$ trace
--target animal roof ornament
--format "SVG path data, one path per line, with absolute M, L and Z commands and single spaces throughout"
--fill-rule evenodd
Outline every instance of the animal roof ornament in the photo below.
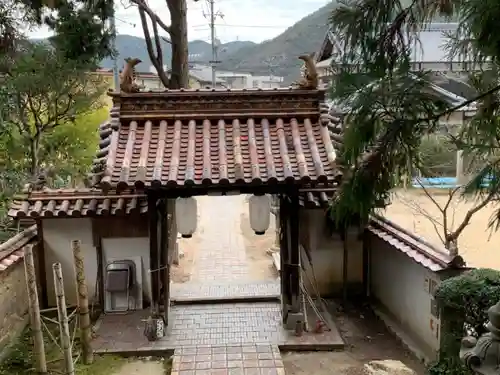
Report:
M 318 88 L 319 81 L 315 63 L 314 58 L 314 53 L 307 55 L 300 55 L 298 58 L 303 61 L 304 61 L 304 65 L 305 69 L 303 77 L 298 81 L 294 83 L 294 86 L 299 89 L 314 90 Z
M 120 90 L 125 93 L 136 93 L 140 91 L 140 87 L 135 81 L 135 66 L 143 61 L 138 58 L 126 58 L 125 61 L 126 63 L 120 77 Z

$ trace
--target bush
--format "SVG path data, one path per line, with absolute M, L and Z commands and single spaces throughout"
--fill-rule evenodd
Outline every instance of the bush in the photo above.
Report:
M 456 158 L 457 150 L 455 146 L 451 144 L 447 138 L 441 135 L 431 135 L 423 139 L 419 151 L 423 168 L 424 177 L 454 177 L 456 173 Z
M 441 313 L 441 347 L 439 361 L 430 368 L 430 373 L 434 375 L 447 374 L 463 374 L 470 373 L 459 360 L 460 341 L 466 335 L 480 336 L 487 331 L 485 326 L 488 321 L 487 310 L 500 300 L 500 272 L 492 269 L 476 269 L 463 273 L 462 275 L 445 280 L 439 286 L 436 292 L 435 297 L 440 307 Z

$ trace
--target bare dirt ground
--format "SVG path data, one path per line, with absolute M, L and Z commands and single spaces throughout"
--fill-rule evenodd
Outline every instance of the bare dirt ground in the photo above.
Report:
M 168 374 L 167 370 L 163 361 L 159 360 L 145 360 L 135 359 L 127 362 L 119 369 L 112 373 L 111 375 L 164 375 Z
M 269 228 L 264 235 L 256 235 L 250 225 L 248 214 L 248 202 L 245 200 L 242 206 L 240 218 L 240 226 L 242 234 L 244 238 L 247 259 L 250 269 L 249 271 L 253 279 L 258 280 L 265 280 L 276 279 L 278 275 L 273 263 L 272 256 L 267 252 L 274 245 L 276 230 L 274 216 L 271 216 L 271 223 Z
M 364 375 L 363 366 L 370 361 L 388 359 L 399 360 L 412 369 L 419 375 L 425 374 L 425 366 L 402 346 L 396 338 L 388 331 L 383 322 L 378 319 L 368 308 L 351 306 L 342 311 L 330 302 L 331 311 L 337 325 L 346 343 L 346 351 L 339 352 L 287 353 L 282 355 L 287 375 L 329 375 L 333 374 L 340 375 Z
M 382 214 L 399 225 L 415 233 L 436 245 L 443 245 L 433 225 L 433 220 L 442 234 L 443 215 L 429 197 L 419 189 L 396 192 L 392 203 Z M 492 232 L 488 228 L 488 224 L 497 207 L 490 205 L 476 213 L 460 237 L 458 243 L 459 253 L 466 261 L 469 266 L 500 269 L 500 257 L 498 257 L 498 244 L 500 240 L 500 232 Z M 457 227 L 462 221 L 468 211 L 476 205 L 473 200 L 466 201 L 455 199 L 450 206 L 448 217 L 448 221 L 453 223 L 453 228 Z M 433 191 L 432 197 L 438 204 L 443 208 L 448 200 L 447 192 Z

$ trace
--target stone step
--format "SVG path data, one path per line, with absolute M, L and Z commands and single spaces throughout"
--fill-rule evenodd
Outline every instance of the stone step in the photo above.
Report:
M 284 375 L 285 373 L 282 358 L 277 345 L 264 345 L 219 346 L 205 347 L 186 347 L 175 350 L 173 358 L 171 375 Z
M 196 303 L 222 301 L 240 301 L 263 300 L 277 300 L 280 296 L 280 285 L 279 281 L 273 281 L 271 282 L 257 282 L 225 283 L 221 284 L 217 283 L 172 283 L 170 289 L 171 301 L 175 303 Z

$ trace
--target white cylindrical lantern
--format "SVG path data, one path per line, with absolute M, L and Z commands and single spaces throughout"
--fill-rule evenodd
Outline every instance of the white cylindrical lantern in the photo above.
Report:
M 266 195 L 254 195 L 249 198 L 249 219 L 251 227 L 257 235 L 263 235 L 268 228 L 270 224 L 271 204 L 271 200 L 270 196 Z
M 175 210 L 177 229 L 178 233 L 182 235 L 183 238 L 191 238 L 193 233 L 196 231 L 197 221 L 197 203 L 195 197 L 190 197 L 186 198 L 176 198 Z

